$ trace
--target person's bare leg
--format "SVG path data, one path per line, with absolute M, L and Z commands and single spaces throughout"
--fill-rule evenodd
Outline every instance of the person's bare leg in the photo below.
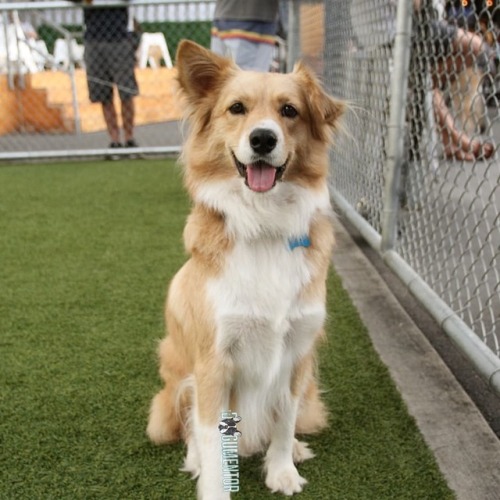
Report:
M 124 141 L 126 142 L 134 139 L 134 129 L 135 111 L 134 98 L 129 99 L 121 101 L 121 111 L 124 133 Z
M 102 103 L 102 109 L 104 118 L 110 138 L 111 142 L 118 143 L 120 142 L 120 132 L 117 119 L 117 113 L 113 101 L 106 103 Z
M 447 158 L 454 158 L 458 160 L 471 161 L 480 158 L 488 159 L 494 151 L 494 145 L 488 142 L 483 142 L 478 139 L 471 138 L 456 128 L 454 119 L 447 106 L 443 95 L 439 89 L 435 88 L 433 91 L 433 105 L 437 121 L 440 128 L 445 154 Z

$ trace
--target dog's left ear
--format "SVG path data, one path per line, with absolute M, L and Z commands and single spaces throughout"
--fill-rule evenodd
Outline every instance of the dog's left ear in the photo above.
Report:
M 332 132 L 338 129 L 341 117 L 344 112 L 345 105 L 342 101 L 335 99 L 327 94 L 313 72 L 302 63 L 300 62 L 295 65 L 293 72 L 299 80 L 304 93 L 310 115 L 309 121 L 314 138 L 323 141 L 329 140 Z
M 219 56 L 214 53 L 191 41 L 187 40 L 182 40 L 178 47 L 176 55 L 176 63 L 178 71 L 178 79 L 181 88 L 191 104 L 196 104 L 201 100 L 219 89 L 227 77 L 234 65 L 230 59 Z

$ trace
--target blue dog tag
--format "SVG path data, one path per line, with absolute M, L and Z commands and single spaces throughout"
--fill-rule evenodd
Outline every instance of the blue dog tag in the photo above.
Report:
M 292 252 L 295 248 L 299 247 L 303 247 L 307 248 L 311 246 L 311 242 L 308 235 L 302 235 L 304 236 L 293 238 L 288 239 L 289 248 Z

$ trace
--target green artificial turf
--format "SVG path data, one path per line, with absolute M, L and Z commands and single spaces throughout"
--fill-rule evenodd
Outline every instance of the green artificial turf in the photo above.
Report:
M 167 283 L 185 258 L 181 241 L 182 229 L 189 206 L 181 186 L 179 168 L 171 161 L 139 161 L 64 163 L 50 165 L 0 166 L 0 499 L 194 499 L 194 482 L 179 470 L 185 452 L 182 444 L 156 448 L 147 441 L 145 430 L 149 401 L 160 386 L 154 346 L 163 335 L 162 312 Z M 364 328 L 336 274 L 330 274 L 328 340 L 321 350 L 321 377 L 332 425 L 320 435 L 307 438 L 318 457 L 300 466 L 300 473 L 310 481 L 299 499 L 447 499 L 453 497 L 382 364 L 375 353 Z M 233 497 L 244 499 L 283 498 L 266 492 L 261 471 L 261 457 L 241 460 L 241 491 Z

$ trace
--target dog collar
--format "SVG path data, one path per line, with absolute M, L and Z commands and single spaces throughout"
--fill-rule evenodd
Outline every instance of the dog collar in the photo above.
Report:
M 311 242 L 309 236 L 307 235 L 301 235 L 303 236 L 289 238 L 288 241 L 289 248 L 292 252 L 295 248 L 299 247 L 303 247 L 307 248 L 311 246 Z

